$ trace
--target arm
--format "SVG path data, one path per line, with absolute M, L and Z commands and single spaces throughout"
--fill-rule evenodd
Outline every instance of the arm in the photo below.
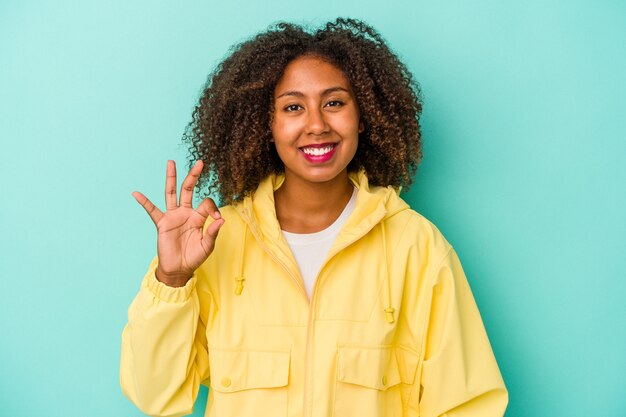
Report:
M 432 271 L 430 285 L 432 291 L 429 318 L 425 326 L 424 354 L 421 378 L 421 392 L 418 396 L 420 417 L 502 417 L 508 402 L 508 394 L 503 381 L 479 313 L 460 262 L 454 250 L 450 247 L 445 256 L 437 268 Z
M 206 325 L 201 312 L 196 283 L 198 278 L 194 275 L 183 287 L 177 288 L 170 287 L 156 280 L 155 273 L 157 262 L 155 258 L 141 285 L 141 289 L 129 308 L 127 324 L 122 335 L 122 344 L 120 378 L 123 392 L 140 410 L 149 415 L 168 416 L 180 416 L 191 413 L 198 393 L 200 383 L 208 377 L 209 368 L 205 334 Z
M 214 316 L 210 310 L 215 304 L 206 286 L 206 277 L 201 275 L 200 265 L 205 262 L 213 250 L 218 232 L 224 222 L 212 199 L 205 199 L 195 210 L 192 205 L 193 192 L 203 168 L 202 162 L 198 161 L 190 170 L 181 187 L 180 202 L 177 201 L 176 184 L 176 168 L 173 161 L 168 161 L 165 186 L 166 213 L 159 210 L 149 199 L 139 192 L 132 193 L 138 203 L 142 205 L 157 228 L 157 256 L 153 261 L 143 281 L 140 291 L 129 308 L 128 323 L 123 332 L 120 377 L 123 393 L 147 414 L 162 416 L 179 416 L 191 413 L 198 392 L 199 384 L 208 377 L 208 357 L 205 332 L 207 319 Z

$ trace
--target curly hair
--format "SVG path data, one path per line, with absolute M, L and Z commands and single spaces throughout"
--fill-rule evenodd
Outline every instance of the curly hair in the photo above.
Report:
M 218 65 L 210 75 L 182 139 L 189 144 L 189 163 L 202 159 L 204 167 L 198 183 L 200 189 L 208 185 L 207 193 L 217 193 L 223 205 L 236 202 L 253 192 L 266 175 L 284 172 L 284 167 L 272 142 L 271 122 L 273 115 L 274 90 L 287 65 L 296 58 L 307 55 L 320 57 L 343 71 L 354 91 L 364 129 L 359 135 L 357 152 L 347 168 L 351 172 L 364 169 L 371 185 L 409 186 L 422 156 L 421 132 L 419 122 L 422 109 L 420 89 L 407 68 L 389 48 L 382 37 L 370 26 L 359 20 L 339 18 L 312 33 L 298 25 L 282 22 L 233 47 L 229 56 Z

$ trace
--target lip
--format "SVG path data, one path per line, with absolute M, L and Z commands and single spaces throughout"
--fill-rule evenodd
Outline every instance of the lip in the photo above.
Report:
M 318 144 L 312 144 L 301 147 L 299 149 L 300 152 L 307 161 L 313 164 L 319 164 L 324 163 L 328 161 L 332 158 L 336 151 L 339 144 L 337 143 L 322 143 Z M 321 155 L 312 155 L 308 154 L 303 151 L 304 148 L 313 148 L 318 149 L 327 147 L 332 146 L 332 150 L 325 154 Z
M 303 146 L 302 146 L 298 149 L 309 148 L 323 148 L 329 146 L 336 146 L 339 144 L 335 142 L 327 142 L 325 143 L 315 143 Z

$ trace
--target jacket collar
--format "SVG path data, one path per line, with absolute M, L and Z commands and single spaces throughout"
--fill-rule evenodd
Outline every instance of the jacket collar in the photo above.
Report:
M 390 324 L 395 321 L 394 310 L 392 306 L 391 286 L 388 265 L 388 257 L 385 233 L 384 219 L 410 207 L 399 197 L 399 191 L 389 187 L 370 187 L 367 176 L 363 171 L 349 174 L 350 181 L 356 186 L 358 190 L 355 208 L 342 228 L 325 259 L 324 264 L 342 250 L 366 234 L 379 223 L 381 224 L 381 245 L 385 260 L 386 301 L 385 314 L 386 319 Z M 242 218 L 259 244 L 289 273 L 306 297 L 303 283 L 298 279 L 299 269 L 291 251 L 282 235 L 275 211 L 274 192 L 284 183 L 284 176 L 273 174 L 263 180 L 253 195 L 245 197 L 242 203 L 237 204 L 235 208 Z M 241 293 L 245 279 L 243 275 L 243 253 L 245 249 L 245 230 L 244 235 L 240 272 L 238 277 L 236 295 Z
M 391 187 L 369 186 L 367 175 L 362 171 L 349 173 L 349 180 L 357 187 L 358 191 L 355 209 L 346 222 L 337 239 L 337 243 L 344 247 L 364 235 L 383 219 L 410 207 L 398 196 L 399 191 Z M 284 174 L 271 174 L 262 180 L 257 189 L 252 195 L 244 197 L 244 201 L 234 206 L 257 239 L 271 246 L 281 241 L 281 229 L 276 216 L 274 193 L 284 182 Z

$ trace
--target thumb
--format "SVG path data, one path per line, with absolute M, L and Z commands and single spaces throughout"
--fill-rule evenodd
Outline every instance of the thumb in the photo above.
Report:
M 208 226 L 203 235 L 202 240 L 205 245 L 205 247 L 209 247 L 212 252 L 215 241 L 218 235 L 220 229 L 225 222 L 225 220 L 220 217 L 219 219 L 215 220 Z

